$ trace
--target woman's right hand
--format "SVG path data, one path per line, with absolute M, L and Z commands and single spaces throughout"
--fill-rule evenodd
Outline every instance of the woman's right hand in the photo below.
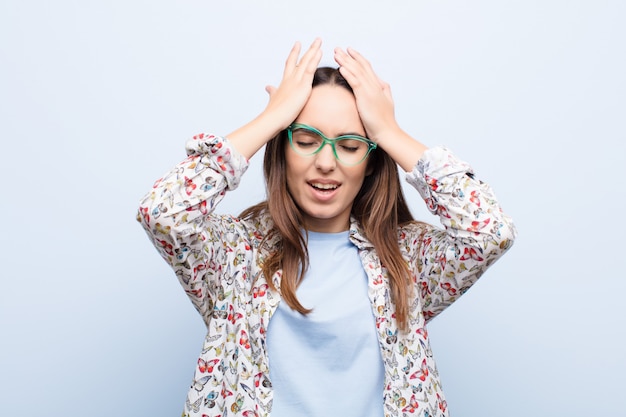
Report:
M 255 119 L 227 136 L 229 140 L 243 156 L 249 159 L 266 143 L 295 120 L 307 102 L 312 90 L 312 83 L 314 74 L 320 62 L 322 54 L 321 47 L 321 39 L 317 38 L 300 59 L 301 46 L 299 42 L 295 43 L 288 56 L 285 65 L 282 79 L 278 87 L 267 86 L 266 90 L 270 97 L 268 104 L 262 113 Z
M 301 44 L 297 41 L 290 52 L 285 64 L 283 76 L 280 85 L 277 87 L 267 85 L 266 90 L 271 97 L 264 113 L 276 118 L 280 130 L 284 129 L 296 118 L 303 108 L 307 101 L 312 91 L 312 83 L 314 74 L 320 62 L 322 54 L 321 47 L 321 39 L 317 38 L 299 60 Z

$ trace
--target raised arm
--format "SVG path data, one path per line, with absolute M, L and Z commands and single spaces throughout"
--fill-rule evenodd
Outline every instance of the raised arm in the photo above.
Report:
M 369 138 L 373 140 L 382 148 L 408 173 L 407 179 L 420 193 L 431 212 L 439 216 L 443 229 L 429 226 L 424 234 L 423 227 L 416 227 L 403 250 L 416 276 L 417 291 L 422 296 L 422 309 L 427 320 L 432 318 L 453 302 L 471 286 L 493 262 L 497 259 L 512 245 L 516 232 L 511 220 L 503 213 L 490 186 L 477 178 L 469 164 L 461 161 L 444 148 L 428 148 L 402 130 L 395 119 L 393 101 L 389 85 L 379 79 L 369 62 L 353 49 L 344 50 L 335 48 L 335 58 L 342 74 L 353 88 L 360 116 Z
M 228 139 L 211 135 L 197 135 L 187 145 L 188 157 L 155 183 L 153 189 L 142 199 L 137 217 L 161 255 L 174 269 L 182 285 L 196 308 L 207 322 L 211 314 L 214 302 L 212 294 L 220 284 L 222 263 L 228 245 L 237 245 L 236 239 L 245 239 L 247 234 L 239 220 L 231 216 L 218 216 L 211 213 L 227 191 L 236 188 L 242 175 L 248 166 L 248 161 L 263 145 L 291 123 L 297 116 L 310 96 L 314 72 L 321 58 L 321 40 L 316 39 L 300 59 L 300 43 L 295 44 L 286 61 L 282 81 L 278 87 L 267 86 L 270 98 L 266 109 L 255 119 L 228 135 Z

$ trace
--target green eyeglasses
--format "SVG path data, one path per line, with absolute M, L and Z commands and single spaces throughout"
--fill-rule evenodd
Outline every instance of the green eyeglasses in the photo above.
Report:
M 359 164 L 365 160 L 371 151 L 377 148 L 377 144 L 362 136 L 356 135 L 344 135 L 334 138 L 328 138 L 320 131 L 308 125 L 297 123 L 293 123 L 287 129 L 290 145 L 295 152 L 304 156 L 311 156 L 321 151 L 325 144 L 330 144 L 335 158 L 343 164 L 351 166 Z

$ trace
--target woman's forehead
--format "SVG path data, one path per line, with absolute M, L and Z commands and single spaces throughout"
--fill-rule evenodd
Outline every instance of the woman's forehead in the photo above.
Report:
M 351 92 L 341 86 L 329 85 L 321 85 L 313 88 L 312 92 L 305 106 L 295 121 L 304 124 L 314 127 L 329 137 L 337 136 L 349 133 L 365 134 L 364 128 L 360 119 L 355 99 Z

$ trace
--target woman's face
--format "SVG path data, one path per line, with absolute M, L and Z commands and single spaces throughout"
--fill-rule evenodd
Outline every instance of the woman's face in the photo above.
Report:
M 330 145 L 325 145 L 316 155 L 304 156 L 296 153 L 286 140 L 286 175 L 288 189 L 304 216 L 309 230 L 317 232 L 338 232 L 348 230 L 350 214 L 353 202 L 362 185 L 366 174 L 367 160 L 355 166 L 346 166 L 337 161 Z M 322 85 L 313 88 L 310 98 L 295 122 L 305 124 L 318 129 L 327 137 L 332 138 L 346 134 L 366 135 L 358 113 L 354 96 L 342 86 Z

